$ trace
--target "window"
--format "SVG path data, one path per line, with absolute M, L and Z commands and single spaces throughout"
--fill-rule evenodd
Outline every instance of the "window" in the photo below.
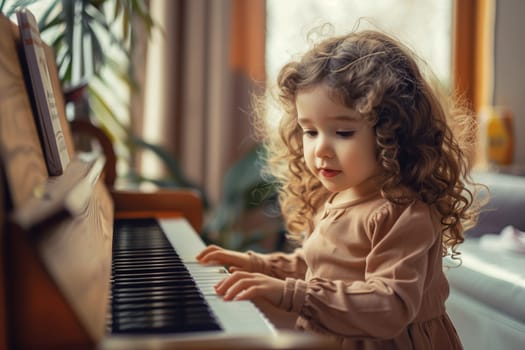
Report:
M 425 1 L 407 0 L 364 1 L 359 0 L 267 0 L 267 54 L 266 61 L 267 75 L 270 86 L 274 81 L 281 66 L 293 57 L 302 53 L 309 47 L 308 38 L 308 33 L 324 24 L 329 24 L 333 29 L 333 34 L 341 34 L 356 29 L 379 29 L 395 36 L 410 47 L 422 58 L 426 61 L 433 72 L 445 86 L 450 86 L 452 79 L 452 70 L 451 66 L 453 5 L 452 0 L 429 0 Z

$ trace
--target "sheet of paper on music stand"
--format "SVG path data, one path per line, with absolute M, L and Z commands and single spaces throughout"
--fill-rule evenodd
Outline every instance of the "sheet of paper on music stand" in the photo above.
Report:
M 27 9 L 23 8 L 16 12 L 22 45 L 29 77 L 35 116 L 39 130 L 45 159 L 49 174 L 52 176 L 61 175 L 70 161 L 68 152 L 56 105 L 54 92 L 48 69 L 45 52 L 36 20 L 32 13 Z

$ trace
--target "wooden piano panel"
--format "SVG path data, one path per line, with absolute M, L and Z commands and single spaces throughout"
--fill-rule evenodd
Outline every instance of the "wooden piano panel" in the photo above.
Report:
M 12 226 L 7 241 L 10 248 L 8 252 L 8 260 L 11 266 L 7 277 L 11 285 L 9 296 L 11 310 L 10 315 L 11 324 L 10 331 L 16 342 L 32 348 L 50 344 L 64 346 L 94 344 L 104 337 L 106 319 L 111 256 L 112 225 L 113 221 L 111 200 L 105 189 L 99 181 L 93 191 L 94 200 L 90 200 L 81 214 L 71 218 L 60 219 L 55 223 L 46 223 L 44 227 L 39 227 L 28 232 Z
M 109 193 L 100 180 L 85 187 L 77 186 L 90 168 L 90 164 L 75 158 L 71 136 L 65 117 L 63 100 L 58 98 L 56 102 L 72 161 L 63 175 L 55 177 L 48 176 L 24 78 L 17 44 L 19 39 L 18 28 L 6 18 L 0 14 L 0 150 L 1 170 L 5 177 L 6 190 L 2 197 L 2 213 L 6 222 L 2 224 L 6 256 L 1 257 L 7 271 L 0 296 L 5 295 L 5 307 L 7 315 L 7 329 L 2 327 L 10 346 L 21 348 L 75 348 L 96 345 L 104 337 L 108 303 L 113 215 L 113 206 Z M 54 60 L 48 60 L 55 90 L 59 89 Z M 79 197 L 87 200 L 75 203 L 75 211 L 68 210 L 69 201 L 76 201 Z M 72 190 L 78 191 L 82 195 L 67 196 Z M 47 47 L 47 54 L 53 56 L 51 50 Z
M 5 17 L 1 15 L 0 20 L 0 128 L 0 150 L 3 162 L 10 165 L 4 167 L 6 179 L 11 188 L 10 194 L 13 206 L 17 208 L 33 196 L 36 191 L 43 186 L 47 179 L 47 170 L 43 159 L 43 155 L 34 121 L 29 98 L 27 92 L 16 46 L 15 36 L 18 29 Z
M 6 300 L 4 284 L 5 279 L 4 272 L 6 268 L 4 263 L 5 259 L 3 254 L 4 250 L 5 234 L 4 230 L 5 224 L 5 217 L 6 207 L 4 189 L 4 183 L 3 170 L 0 165 L 0 280 L 0 341 L 0 349 L 7 349 L 7 340 L 6 317 Z

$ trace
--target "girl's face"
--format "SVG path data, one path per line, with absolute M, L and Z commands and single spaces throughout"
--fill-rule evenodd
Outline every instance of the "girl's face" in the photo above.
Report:
M 338 193 L 335 201 L 340 202 L 354 199 L 367 194 L 377 189 L 376 175 L 380 174 L 381 169 L 376 157 L 375 135 L 372 126 L 367 122 L 354 110 L 333 101 L 330 97 L 330 88 L 324 84 L 320 84 L 311 89 L 299 92 L 296 98 L 296 106 L 298 114 L 298 122 L 303 131 L 303 152 L 307 167 L 321 182 L 327 190 Z

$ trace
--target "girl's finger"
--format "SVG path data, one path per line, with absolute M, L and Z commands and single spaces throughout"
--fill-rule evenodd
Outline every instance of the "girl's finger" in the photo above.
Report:
M 231 276 L 225 278 L 215 285 L 214 288 L 217 294 L 220 295 L 224 295 L 233 283 L 235 283 L 236 279 L 232 278 L 233 275 L 229 275 Z
M 214 287 L 215 290 L 218 295 L 222 295 L 222 292 L 223 288 L 221 288 L 221 287 L 228 278 L 228 276 L 217 283 Z
M 223 299 L 227 301 L 227 300 L 231 300 L 235 299 L 238 295 L 244 293 L 245 290 L 252 286 L 255 281 L 253 279 L 249 278 L 245 278 L 240 280 L 239 280 L 235 283 L 229 287 L 224 295 Z
M 256 286 L 252 286 L 243 290 L 234 297 L 233 300 L 239 301 L 244 300 L 251 300 L 259 296 L 259 293 L 260 289 Z
M 218 246 L 214 245 L 209 245 L 199 253 L 196 257 L 197 261 L 201 259 L 213 251 L 222 250 L 222 248 Z
M 201 263 L 217 263 L 219 264 L 226 265 L 234 263 L 234 258 L 227 252 L 223 250 L 217 250 L 209 253 L 202 257 L 200 260 Z
M 228 292 L 231 287 L 240 280 L 242 280 L 246 278 L 251 275 L 250 273 L 242 272 L 236 272 L 224 279 L 217 284 L 215 288 L 215 289 L 218 295 L 223 295 Z

